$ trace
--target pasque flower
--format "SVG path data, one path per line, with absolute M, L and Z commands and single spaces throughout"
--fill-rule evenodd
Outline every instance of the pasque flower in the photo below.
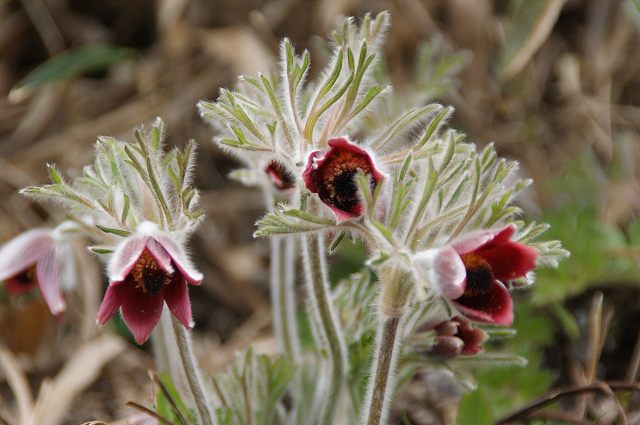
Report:
M 120 309 L 123 319 L 131 331 L 137 343 L 142 344 L 147 340 L 160 318 L 165 302 L 173 314 L 186 328 L 193 327 L 191 307 L 188 292 L 187 284 L 198 285 L 202 282 L 202 274 L 192 266 L 181 245 L 169 234 L 160 230 L 154 223 L 144 222 L 138 228 L 135 234 L 124 239 L 116 248 L 107 266 L 109 285 L 98 313 L 98 323 L 103 325 Z
M 5 289 L 9 294 L 16 295 L 24 293 L 38 286 L 52 314 L 57 315 L 63 312 L 65 308 L 65 303 L 61 287 L 61 262 L 59 257 L 58 240 L 55 230 L 43 228 L 28 230 L 9 241 L 0 248 L 0 281 L 4 281 Z
M 377 169 L 372 158 L 368 152 L 351 142 L 345 136 L 328 140 L 329 149 L 325 151 L 315 151 L 309 154 L 306 167 L 302 175 L 307 189 L 313 193 L 317 193 L 321 201 L 329 207 L 340 221 L 356 217 L 363 213 L 364 207 L 359 195 L 355 179 L 358 172 L 364 173 L 370 180 L 371 188 L 374 189 L 385 176 Z
M 483 330 L 472 327 L 471 323 L 459 316 L 456 316 L 437 325 L 434 329 L 436 333 L 433 348 L 433 352 L 438 355 L 445 357 L 455 357 L 459 355 L 473 355 L 483 351 L 482 345 L 487 338 L 487 334 Z
M 510 240 L 516 230 L 515 225 L 510 224 L 498 230 L 483 230 L 464 235 L 445 247 L 427 250 L 414 254 L 414 263 L 418 271 L 419 278 L 429 284 L 442 296 L 451 300 L 454 306 L 467 318 L 481 322 L 509 325 L 513 322 L 513 309 L 511 296 L 504 283 L 525 276 L 535 268 L 538 252 L 535 248 Z

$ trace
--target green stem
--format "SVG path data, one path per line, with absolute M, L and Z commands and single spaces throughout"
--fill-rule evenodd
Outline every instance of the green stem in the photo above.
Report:
M 280 348 L 286 355 L 296 362 L 300 359 L 300 347 L 296 322 L 295 289 L 294 285 L 295 259 L 295 239 L 289 238 L 271 238 L 271 292 L 275 331 Z
M 217 423 L 216 418 L 208 401 L 206 396 L 197 364 L 193 351 L 192 346 L 191 336 L 188 330 L 171 314 L 172 323 L 175 334 L 179 352 L 186 377 L 199 414 L 202 425 L 213 425 Z
M 336 405 L 344 385 L 346 369 L 346 346 L 336 314 L 331 303 L 329 287 L 327 280 L 324 253 L 324 238 L 320 236 L 303 236 L 303 242 L 304 262 L 308 294 L 313 315 L 323 333 L 325 349 L 329 352 L 331 364 L 331 375 L 325 402 L 320 413 L 317 423 L 321 425 L 333 425 L 333 417 L 336 409 Z

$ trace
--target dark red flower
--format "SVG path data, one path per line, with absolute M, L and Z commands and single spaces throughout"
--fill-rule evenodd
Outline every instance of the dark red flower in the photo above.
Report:
M 514 279 L 521 278 L 535 268 L 538 253 L 535 248 L 510 240 L 517 228 L 511 224 L 499 230 L 485 230 L 462 236 L 447 247 L 423 251 L 414 256 L 414 262 L 420 271 L 424 273 L 425 280 L 443 296 L 451 300 L 455 307 L 468 318 L 481 322 L 508 325 L 513 323 L 513 309 L 511 295 L 503 283 Z
M 434 328 L 436 335 L 433 348 L 433 352 L 444 357 L 455 357 L 459 355 L 473 355 L 483 351 L 482 345 L 486 340 L 488 336 L 483 330 L 471 327 L 471 323 L 461 317 L 457 316 L 449 320 L 442 322 Z
M 52 314 L 57 315 L 63 312 L 65 308 L 65 303 L 61 288 L 61 264 L 58 251 L 58 243 L 53 230 L 43 228 L 30 230 L 7 242 L 0 250 L 0 281 L 4 282 L 5 290 L 12 295 L 17 295 L 25 293 L 33 288 L 38 287 Z
M 295 185 L 295 177 L 280 161 L 272 160 L 265 169 L 265 171 L 269 177 L 270 180 L 276 189 L 280 191 L 285 191 L 294 187 Z
M 124 240 L 116 249 L 108 265 L 108 272 L 110 283 L 98 312 L 98 324 L 103 325 L 120 309 L 123 319 L 131 331 L 137 343 L 142 344 L 147 340 L 160 318 L 165 302 L 173 314 L 186 328 L 193 327 L 191 307 L 188 295 L 187 284 L 200 285 L 203 276 L 190 263 L 182 247 L 169 235 L 160 231 L 153 223 L 143 223 L 136 234 Z
M 315 151 L 310 154 L 302 177 L 308 190 L 319 195 L 320 200 L 330 208 L 339 220 L 344 220 L 360 216 L 363 212 L 364 208 L 355 179 L 357 173 L 361 172 L 370 178 L 372 191 L 385 176 L 376 167 L 371 156 L 364 150 L 344 137 L 329 139 L 328 144 L 330 149 L 324 152 L 320 151 Z

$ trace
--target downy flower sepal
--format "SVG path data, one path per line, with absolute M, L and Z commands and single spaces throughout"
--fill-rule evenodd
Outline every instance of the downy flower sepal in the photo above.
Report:
M 159 320 L 165 303 L 180 322 L 189 329 L 193 326 L 191 307 L 188 295 L 187 284 L 198 285 L 202 282 L 202 274 L 192 266 L 180 244 L 170 235 L 162 231 L 154 223 L 146 222 L 140 225 L 136 233 L 125 239 L 117 246 L 108 263 L 109 286 L 98 313 L 98 324 L 103 325 L 120 309 L 125 322 L 132 332 L 136 341 L 141 344 L 146 341 Z

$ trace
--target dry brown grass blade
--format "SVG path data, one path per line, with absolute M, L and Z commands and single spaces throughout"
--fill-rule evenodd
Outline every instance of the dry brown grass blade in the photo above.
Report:
M 559 16 L 561 10 L 566 0 L 547 0 L 537 22 L 520 49 L 505 65 L 502 72 L 502 79 L 509 80 L 521 71 L 531 59 L 538 49 L 539 49 L 550 34 Z
M 105 335 L 85 344 L 71 357 L 64 367 L 53 380 L 43 382 L 34 408 L 26 424 L 31 425 L 47 424 L 54 425 L 60 424 L 75 398 L 97 378 L 105 365 L 125 349 L 125 344 L 120 338 L 110 335 Z
M 19 424 L 25 424 L 33 408 L 33 398 L 29 386 L 28 381 L 19 363 L 12 353 L 4 347 L 0 347 L 0 366 L 5 376 L 15 398 L 18 410 L 18 414 Z
M 621 391 L 636 392 L 640 391 L 640 385 L 633 383 L 613 381 L 604 383 L 600 382 L 580 387 L 568 387 L 555 389 L 539 399 L 532 402 L 518 409 L 495 422 L 495 425 L 502 425 L 520 421 L 528 417 L 531 413 L 536 412 L 545 407 L 563 398 L 585 394 L 590 394 L 598 392 L 609 395 L 616 391 Z
M 156 412 L 138 403 L 132 402 L 127 402 L 127 405 L 157 420 L 164 425 L 174 425 L 174 424 Z
M 640 369 L 640 331 L 638 335 L 630 363 L 629 364 L 626 375 L 626 380 L 629 382 L 635 382 L 636 378 L 638 374 L 638 370 Z

